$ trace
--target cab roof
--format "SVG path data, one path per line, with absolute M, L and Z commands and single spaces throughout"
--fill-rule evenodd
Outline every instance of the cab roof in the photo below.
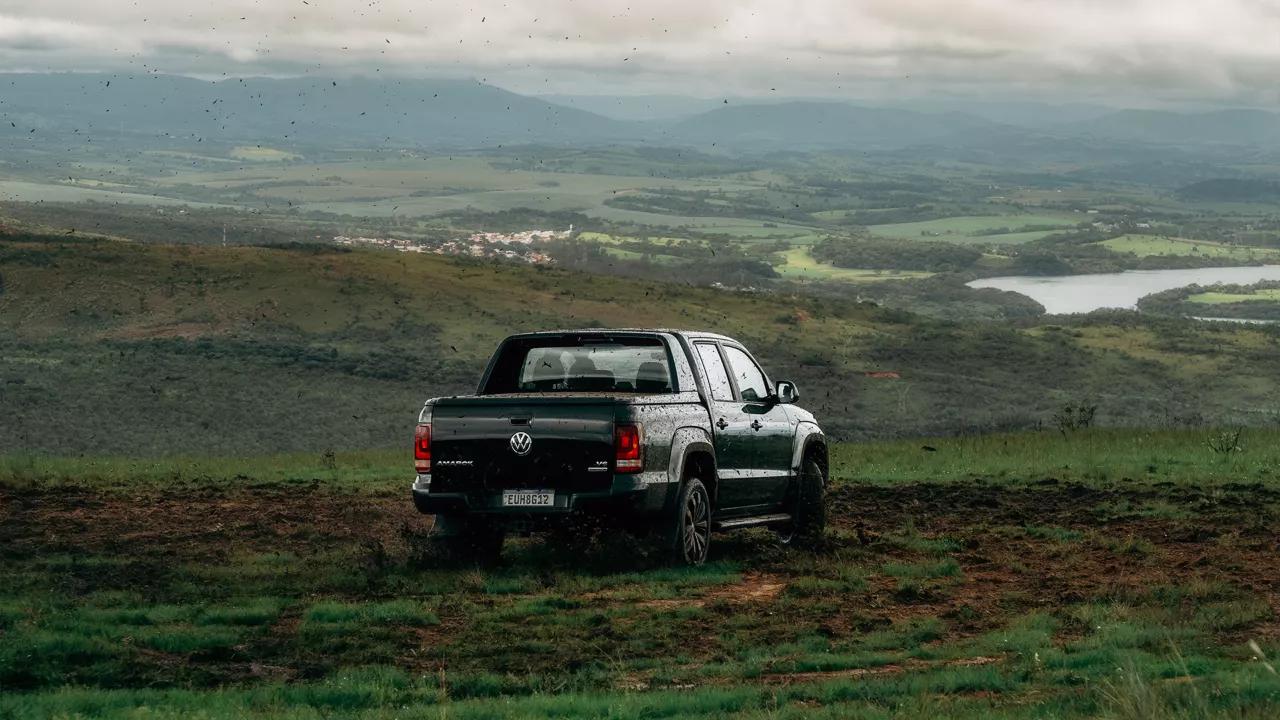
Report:
M 550 330 L 513 334 L 511 338 L 537 337 L 544 336 L 587 334 L 667 334 L 678 335 L 690 338 L 710 339 L 734 342 L 739 342 L 733 338 L 720 334 L 707 331 L 664 328 L 580 328 L 576 329 L 564 329 Z

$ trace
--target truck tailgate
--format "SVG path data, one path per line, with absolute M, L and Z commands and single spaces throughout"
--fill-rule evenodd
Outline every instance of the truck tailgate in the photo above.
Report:
M 432 410 L 432 488 L 440 492 L 470 492 L 525 488 L 541 488 L 575 492 L 609 489 L 612 483 L 615 419 L 620 400 L 595 394 L 529 398 L 476 397 L 440 400 Z M 528 434 L 528 451 L 521 455 L 521 443 L 512 437 L 521 432 Z

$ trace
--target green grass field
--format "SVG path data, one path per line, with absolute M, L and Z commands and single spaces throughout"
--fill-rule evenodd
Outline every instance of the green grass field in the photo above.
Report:
M 1199 430 L 1098 429 L 1081 432 L 1006 433 L 858 443 L 835 443 L 831 456 L 832 476 L 859 485 L 952 484 L 980 481 L 1015 487 L 1033 485 L 1049 477 L 1102 490 L 1162 486 L 1210 487 L 1245 481 L 1280 486 L 1280 430 L 1264 428 L 1242 430 L 1238 451 L 1218 454 L 1209 445 L 1222 431 L 1207 428 Z M 255 456 L 176 455 L 160 457 L 67 457 L 33 454 L 0 455 L 0 482 L 11 487 L 58 487 L 89 486 L 98 491 L 127 493 L 134 490 L 161 490 L 168 486 L 234 487 L 248 477 L 267 483 L 291 484 L 317 482 L 332 490 L 398 492 L 411 468 L 403 447 L 392 449 L 364 450 Z
M 1236 303 L 1241 302 L 1275 302 L 1280 301 L 1280 289 L 1262 289 L 1249 293 L 1207 292 L 1196 293 L 1187 297 L 1188 302 L 1212 305 Z
M 886 237 L 908 239 L 931 239 L 968 244 L 994 245 L 1023 243 L 1038 239 L 1059 230 L 1018 232 L 1019 228 L 1030 226 L 1050 226 L 1057 229 L 1068 229 L 1078 223 L 1080 219 L 1067 216 L 1032 214 L 1009 214 L 985 216 L 960 216 L 927 221 L 870 226 L 869 230 L 874 234 Z M 984 234 L 1002 228 L 1011 231 L 997 234 Z
M 1131 234 L 1103 241 L 1102 245 L 1116 252 L 1129 253 L 1143 257 L 1164 255 L 1193 256 L 1236 259 L 1245 262 L 1267 261 L 1280 258 L 1280 252 L 1270 249 L 1239 246 L 1180 238 L 1149 235 L 1135 235 Z
M 706 567 L 668 568 L 654 559 L 651 545 L 604 530 L 566 546 L 537 536 L 509 540 L 501 565 L 483 568 L 447 563 L 432 551 L 429 520 L 413 511 L 405 487 L 407 451 L 235 458 L 124 459 L 5 457 L 0 461 L 0 556 L 6 579 L 0 598 L 0 719 L 276 718 L 895 718 L 1270 718 L 1280 711 L 1275 574 L 1277 430 L 1246 432 L 1238 451 L 1221 457 L 1207 447 L 1208 431 L 1096 431 L 840 445 L 835 448 L 828 540 L 818 551 L 788 549 L 763 530 L 717 535 Z
M 873 282 L 883 280 L 915 279 L 932 276 L 934 273 L 900 270 L 877 270 L 842 268 L 820 262 L 813 258 L 808 248 L 799 247 L 780 253 L 785 262 L 775 267 L 776 271 L 785 278 L 800 280 L 812 280 L 858 282 Z

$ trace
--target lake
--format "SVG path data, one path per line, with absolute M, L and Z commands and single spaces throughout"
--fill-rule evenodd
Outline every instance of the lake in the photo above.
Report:
M 1280 264 L 1268 266 L 1128 271 L 1117 273 L 1035 277 L 1031 276 L 1014 276 L 987 278 L 970 282 L 968 286 L 976 288 L 994 288 L 1023 294 L 1041 303 L 1049 314 L 1066 314 L 1085 313 L 1104 308 L 1134 309 L 1140 297 L 1193 284 L 1204 286 L 1219 284 L 1250 284 L 1265 280 L 1280 280 Z

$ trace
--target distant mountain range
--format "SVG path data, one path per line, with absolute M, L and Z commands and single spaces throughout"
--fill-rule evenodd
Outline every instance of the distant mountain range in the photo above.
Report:
M 1280 116 L 1274 113 L 1258 110 L 1227 110 L 1193 113 L 1179 113 L 1149 110 L 1122 110 L 1077 124 L 1074 129 L 1082 133 L 1114 139 L 1174 144 L 1190 144 L 1213 143 L 1241 145 L 1280 146 Z
M 673 95 L 624 95 L 616 96 L 594 95 L 544 95 L 539 98 L 555 104 L 587 111 L 617 120 L 638 121 L 672 121 L 681 119 L 717 108 L 725 99 L 712 99 Z M 739 102 L 735 97 L 731 102 Z
M 125 134 L 234 142 L 247 141 L 278 144 L 329 144 L 341 147 L 385 143 L 436 146 L 488 146 L 506 143 L 569 143 L 623 141 L 643 135 L 642 127 L 470 81 L 294 78 L 290 79 L 249 78 L 210 82 L 185 77 L 152 75 L 137 76 L 84 74 L 0 74 L 0 116 L 11 131 L 15 129 L 114 137 Z
M 844 103 L 791 102 L 778 104 L 726 106 L 680 121 L 664 133 L 672 142 L 764 149 L 795 147 L 866 148 L 885 149 L 947 141 L 953 136 L 979 128 L 993 128 L 994 124 L 978 117 L 956 113 L 929 113 L 905 110 L 860 107 Z
M 1179 146 L 1218 145 L 1280 149 L 1280 116 L 1257 109 L 1191 113 L 1148 110 L 1111 111 L 1097 106 L 967 102 L 964 112 L 943 109 L 946 104 L 912 101 L 909 108 L 866 107 L 843 102 L 711 100 L 670 96 L 604 97 L 576 96 L 530 97 L 473 81 L 446 79 L 296 78 L 282 79 L 254 78 L 208 81 L 179 76 L 84 74 L 0 74 L 0 139 L 36 135 L 47 141 L 166 141 L 172 143 L 255 143 L 294 146 L 479 148 L 510 144 L 582 144 L 641 143 L 754 151 L 827 149 L 889 150 L 923 146 L 944 146 L 989 151 L 1009 143 L 1034 144 L 1037 140 L 1106 141 Z

